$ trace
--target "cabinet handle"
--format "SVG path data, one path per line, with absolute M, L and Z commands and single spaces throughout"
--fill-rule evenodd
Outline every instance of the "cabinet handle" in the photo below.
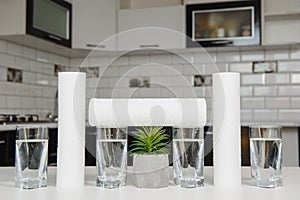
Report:
M 62 41 L 62 39 L 56 36 L 52 35 L 49 34 L 48 37 L 55 40 L 60 41 Z
M 232 44 L 233 42 L 234 41 L 225 40 L 222 40 L 218 41 L 212 41 L 212 43 L 217 44 Z
M 140 45 L 140 48 L 148 48 L 155 47 L 159 47 L 159 44 L 151 44 L 153 45 L 150 44 L 148 45 Z
M 1 140 L 0 143 L 1 144 L 5 144 L 7 142 L 5 140 Z
M 86 44 L 87 47 L 98 48 L 106 48 L 106 46 L 104 45 L 90 44 Z

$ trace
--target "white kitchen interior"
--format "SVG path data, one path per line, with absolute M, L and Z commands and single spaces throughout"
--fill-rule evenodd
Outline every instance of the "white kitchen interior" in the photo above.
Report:
M 86 126 L 87 142 L 91 142 L 88 136 L 91 129 L 88 123 L 88 110 L 89 100 L 94 97 L 105 98 L 205 98 L 207 106 L 207 134 L 211 134 L 212 118 L 212 74 L 219 72 L 240 72 L 241 118 L 242 134 L 248 135 L 248 126 L 255 124 L 274 124 L 282 126 L 283 154 L 283 167 L 300 167 L 300 0 L 260 0 L 260 44 L 247 46 L 214 46 L 204 47 L 208 54 L 204 53 L 202 48 L 187 48 L 185 37 L 164 33 L 158 38 L 155 31 L 125 32 L 136 28 L 155 27 L 170 29 L 185 35 L 187 28 L 186 18 L 188 5 L 204 4 L 220 2 L 225 3 L 230 0 L 87 0 L 67 0 L 72 5 L 71 48 L 57 44 L 50 40 L 39 38 L 26 33 L 26 1 L 12 0 L 0 1 L 0 115 L 1 119 L 0 132 L 3 136 L 0 140 L 8 140 L 9 134 L 14 134 L 16 127 L 27 123 L 21 120 L 11 123 L 5 121 L 8 114 L 28 118 L 27 114 L 38 115 L 39 122 L 50 125 L 52 132 L 57 133 L 57 122 L 55 118 L 58 114 L 58 76 L 54 69 L 69 72 L 87 72 L 86 87 Z M 8 159 L 9 151 L 14 151 L 14 145 L 2 147 L 0 141 L 0 149 L 6 152 L 6 158 L 0 159 L 3 167 L 14 161 Z M 145 87 L 131 85 L 132 79 L 141 80 L 145 79 L 150 84 Z M 9 80 L 10 70 L 21 74 L 21 79 Z M 205 78 L 203 85 L 195 86 L 195 79 L 198 74 Z M 131 197 L 126 190 L 127 198 Z M 243 1 L 231 0 L 235 2 L 245 2 Z M 2 175 L 0 167 L 0 181 Z

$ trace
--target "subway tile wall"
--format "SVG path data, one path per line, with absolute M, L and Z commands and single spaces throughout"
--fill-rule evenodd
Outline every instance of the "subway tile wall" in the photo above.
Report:
M 0 114 L 38 114 L 41 119 L 45 119 L 46 116 L 50 111 L 53 115 L 55 106 L 57 87 L 57 77 L 54 73 L 54 64 L 59 64 L 68 67 L 70 66 L 70 59 L 68 58 L 26 47 L 3 41 L 0 41 Z M 23 71 L 23 83 L 7 82 L 7 68 L 19 69 Z
M 208 107 L 208 119 L 211 120 L 212 89 L 210 85 L 199 87 L 193 87 L 193 76 L 198 74 L 207 75 L 217 72 L 233 71 L 241 73 L 241 116 L 243 122 L 258 121 L 298 122 L 300 117 L 300 46 L 284 47 L 274 47 L 270 49 L 260 48 L 238 48 L 228 51 L 219 51 L 215 49 L 209 49 L 209 55 L 194 49 L 183 50 L 179 53 L 157 52 L 146 51 L 140 54 L 127 54 L 117 58 L 116 53 L 106 56 L 94 56 L 86 58 L 68 58 L 3 41 L 0 41 L 0 113 L 15 114 L 38 113 L 43 120 L 48 112 L 54 112 L 55 98 L 57 87 L 57 77 L 54 73 L 54 63 L 71 67 L 66 70 L 77 71 L 79 67 L 99 67 L 100 78 L 87 78 L 87 104 L 90 97 L 117 98 L 125 98 L 134 97 L 138 98 L 169 97 L 201 97 L 206 98 Z M 278 72 L 262 74 L 252 73 L 252 62 L 257 61 L 278 61 Z M 23 70 L 23 83 L 6 82 L 7 67 Z M 143 76 L 150 77 L 151 88 L 129 88 L 130 79 Z
M 212 86 L 196 87 L 193 86 L 193 76 L 197 74 L 208 75 L 219 71 L 224 72 L 241 72 L 241 117 L 243 122 L 294 122 L 299 123 L 300 115 L 300 46 L 294 46 L 292 47 L 252 48 L 246 49 L 238 48 L 234 50 L 226 51 L 218 51 L 215 49 L 209 49 L 209 56 L 197 50 L 197 49 L 180 52 L 179 55 L 172 53 L 145 52 L 140 55 L 134 55 L 130 54 L 122 56 L 116 60 L 116 56 L 94 57 L 70 59 L 72 67 L 80 67 L 99 66 L 100 72 L 100 79 L 96 78 L 89 78 L 87 91 L 88 99 L 92 97 L 115 98 L 123 98 L 134 97 L 138 98 L 169 97 L 180 97 L 184 98 L 193 97 L 201 97 L 206 98 L 208 106 L 208 119 L 211 120 Z M 278 72 L 274 73 L 252 73 L 252 61 L 278 61 Z M 129 81 L 132 77 L 150 76 L 151 88 L 129 88 Z M 213 60 L 216 64 L 211 64 Z M 111 63 L 113 59 L 115 62 Z

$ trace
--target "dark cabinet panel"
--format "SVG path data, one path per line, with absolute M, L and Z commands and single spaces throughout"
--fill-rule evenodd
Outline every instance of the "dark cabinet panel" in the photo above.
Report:
M 15 131 L 1 131 L 0 134 L 0 166 L 14 166 L 15 162 L 15 142 L 16 136 Z
M 15 166 L 15 135 L 16 130 L 12 131 L 0 131 L 0 166 Z M 86 132 L 85 166 L 96 166 L 96 135 L 97 129 L 94 127 L 87 127 Z M 213 142 L 212 127 L 205 127 L 204 132 L 205 132 L 204 137 L 205 140 L 204 145 L 204 166 L 213 166 Z M 57 166 L 57 143 L 58 139 L 57 128 L 50 128 L 49 131 L 48 156 L 48 166 Z M 250 166 L 250 156 L 249 133 L 249 127 L 242 127 L 241 132 L 241 152 L 242 166 Z M 132 165 L 132 159 L 129 155 L 128 160 L 128 165 Z M 172 155 L 170 155 L 170 163 L 172 166 Z M 168 131 L 168 132 L 172 132 L 170 126 Z M 300 135 L 299 138 L 300 141 Z

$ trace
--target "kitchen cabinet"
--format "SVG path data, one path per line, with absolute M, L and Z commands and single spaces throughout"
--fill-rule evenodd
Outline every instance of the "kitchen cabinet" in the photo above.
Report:
M 81 0 L 73 0 L 73 48 L 86 49 L 92 49 L 96 48 L 102 50 L 116 50 L 116 41 L 115 37 L 111 38 L 110 37 L 116 35 L 116 24 L 117 16 L 116 18 L 117 10 L 117 0 L 89 0 L 88 2 Z
M 183 5 L 184 1 L 185 0 L 149 0 L 119 0 L 119 5 L 120 9 L 138 8 L 144 8 L 159 7 L 170 6 Z
M 242 0 L 185 0 L 185 3 L 188 4 L 194 4 L 207 3 L 211 3 L 222 2 L 237 1 L 244 1 Z
M 264 24 L 263 43 L 264 45 L 289 44 L 295 44 L 300 43 L 300 0 L 288 0 L 284 1 L 280 0 L 263 0 L 264 8 Z
M 50 18 L 47 18 L 48 15 L 44 15 L 44 17 L 40 18 L 39 24 L 46 25 L 39 29 L 39 31 L 35 30 L 35 32 L 29 30 L 33 28 L 39 28 L 37 26 L 33 27 L 34 16 L 32 20 L 31 19 L 30 14 L 34 15 L 34 11 L 30 11 L 27 14 L 27 8 L 30 10 L 31 8 L 30 6 L 26 7 L 28 0 L 19 1 L 21 0 L 7 0 L 3 1 L 0 1 L 0 27 L 1 25 L 0 34 L 0 40 L 3 40 L 18 44 L 37 49 L 58 54 L 69 54 L 66 52 L 70 50 L 70 48 L 63 46 L 60 42 L 62 37 L 67 37 L 64 39 L 69 39 L 71 36 L 58 36 L 54 34 L 56 30 L 53 29 L 54 33 L 52 35 L 47 28 L 48 23 L 44 22 L 48 20 L 54 23 L 58 22 Z M 41 33 L 43 30 L 46 34 Z M 43 12 L 38 13 L 43 15 Z M 29 22 L 33 25 L 31 27 Z M 67 27 L 65 27 L 67 30 L 66 32 L 68 33 Z M 56 12 L 55 8 L 53 12 Z M 61 32 L 61 29 L 57 30 Z M 56 16 L 59 18 L 60 16 Z
M 6 130 L 0 131 L 0 150 L 1 154 L 0 161 L 0 166 L 14 166 L 15 164 L 15 147 L 16 133 L 16 129 L 12 130 Z M 49 128 L 48 157 L 48 165 L 51 166 L 56 166 L 57 160 L 57 129 Z
M 0 150 L 1 154 L 0 161 L 0 166 L 14 166 L 15 160 L 15 141 L 16 137 L 15 130 L 11 130 L 7 131 L 1 131 L 0 134 Z
M 184 34 L 185 30 L 184 19 L 184 6 L 172 6 L 168 7 L 147 8 L 135 9 L 120 9 L 118 12 L 118 31 L 119 33 L 117 38 L 118 42 L 118 50 L 132 50 L 142 48 L 147 48 L 151 47 L 165 49 L 172 49 L 185 48 L 185 38 Z M 143 28 L 145 27 L 153 27 L 151 28 Z

